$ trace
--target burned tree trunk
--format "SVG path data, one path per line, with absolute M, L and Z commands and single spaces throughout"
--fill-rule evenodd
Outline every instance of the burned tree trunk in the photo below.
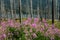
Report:
M 21 24 L 21 12 L 22 14 L 21 9 L 21 0 L 19 0 L 18 4 L 19 2 L 19 18 Z
M 52 0 L 52 24 L 54 24 L 54 0 Z

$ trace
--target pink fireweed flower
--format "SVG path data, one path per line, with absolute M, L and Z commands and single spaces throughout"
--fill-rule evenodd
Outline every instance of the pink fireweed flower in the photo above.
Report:
M 45 23 L 46 23 L 46 20 L 45 19 L 41 20 Z
M 3 40 L 1 33 L 0 35 L 0 40 Z
M 40 22 L 36 25 L 40 28 L 42 24 L 41 22 Z
M 34 32 L 32 35 L 33 38 L 36 38 L 37 36 Z
M 22 23 L 25 25 L 30 25 L 32 19 L 30 17 L 25 21 Z
M 10 34 L 12 33 L 8 33 L 8 36 L 12 35 Z
M 55 34 L 57 34 L 60 38 L 60 29 L 56 28 L 53 29 L 53 30 Z
M 50 33 L 46 32 L 45 31 L 44 36 L 48 37 L 46 36 L 49 36 L 49 34 Z
M 41 27 L 40 30 L 43 31 L 45 30 L 44 27 Z
M 0 40 L 4 40 L 5 37 L 6 39 L 6 34 L 0 34 Z
M 44 34 L 44 35 L 54 39 L 55 32 L 54 31 L 51 26 L 50 28 L 49 26 L 49 28 Z
M 48 24 L 46 23 L 43 24 L 45 25 L 43 26 L 48 27 Z
M 38 24 L 34 23 L 30 25 L 33 27 L 37 27 L 37 25 Z
M 27 20 L 30 21 L 33 19 L 29 17 Z
M 51 26 L 52 31 L 56 34 L 58 34 L 59 33 L 60 29 L 54 27 L 54 30 Z
M 54 37 L 55 33 L 53 29 L 51 28 L 53 27 L 49 27 L 45 34 L 46 36 L 48 33 L 48 36 Z
M 28 25 L 29 21 L 27 20 L 24 22 L 23 23 L 24 25 Z
M 9 24 L 10 27 L 14 27 L 14 23 L 12 22 L 10 23 Z
M 34 23 L 39 22 L 39 18 L 34 18 Z
M 14 20 L 8 20 L 8 26 L 12 27 L 16 26 L 13 24 L 15 24 Z
M 6 33 L 6 28 L 8 27 L 0 27 L 0 34 Z
M 40 30 L 40 32 L 44 33 L 45 28 L 43 27 L 41 27 Z
M 6 30 L 6 27 L 0 27 L 0 31 L 3 32 L 7 31 Z
M 16 22 L 15 25 L 15 27 L 20 27 L 20 23 L 18 22 Z
M 30 29 L 30 32 L 32 32 L 32 29 Z
M 52 26 L 53 30 L 55 27 L 53 23 Z
M 2 38 L 6 38 L 6 34 L 1 35 L 4 37 Z
M 25 25 L 30 25 L 32 23 L 28 20 L 27 19 L 26 21 L 22 23 Z
M 54 37 L 51 37 L 50 40 L 55 40 Z
M 1 26 L 4 27 L 8 26 L 7 25 L 5 21 L 3 22 L 1 22 Z

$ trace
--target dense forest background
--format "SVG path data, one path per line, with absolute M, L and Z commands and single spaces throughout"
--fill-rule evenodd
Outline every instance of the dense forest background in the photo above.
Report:
M 46 17 L 47 18 L 51 18 L 52 14 L 51 11 L 52 13 L 52 0 L 32 0 L 32 7 L 34 15 L 38 14 L 37 13 L 37 8 L 39 5 L 39 12 L 42 11 L 42 14 L 41 14 L 43 18 Z M 29 12 L 26 12 L 28 8 L 27 9 L 28 5 L 30 9 L 31 7 L 30 0 L 26 1 L 28 0 L 21 0 L 22 11 L 23 15 L 28 15 L 26 14 Z M 4 8 L 6 12 L 12 11 L 11 10 L 11 4 L 10 0 L 0 0 L 0 9 L 3 9 L 1 7 L 1 1 L 3 1 L 2 6 L 4 3 Z M 55 11 L 54 9 L 55 13 L 55 18 L 58 19 L 60 12 L 59 14 L 60 6 L 60 0 L 54 0 L 54 5 Z M 12 0 L 12 2 L 13 8 L 12 6 L 13 10 L 16 10 L 16 14 L 19 14 L 18 10 L 19 12 L 18 8 L 19 10 L 19 5 L 18 0 Z M 1 10 L 0 11 L 1 13 Z M 27 17 L 28 16 L 26 16 L 26 17 Z M 51 17 L 48 17 L 49 16 Z

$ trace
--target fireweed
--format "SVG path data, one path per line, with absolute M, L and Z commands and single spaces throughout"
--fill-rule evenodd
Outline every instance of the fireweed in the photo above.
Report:
M 33 18 L 35 19 L 29 18 L 26 19 L 28 20 L 23 21 L 21 24 L 18 22 L 14 20 L 8 19 L 10 20 L 4 21 L 2 21 L 0 25 L 0 40 L 54 40 L 59 38 L 60 40 L 60 29 L 56 28 L 54 25 L 50 25 L 46 23 L 48 22 L 44 19 L 43 18 L 42 22 L 38 19 L 40 18 Z M 58 38 L 56 36 L 57 34 Z

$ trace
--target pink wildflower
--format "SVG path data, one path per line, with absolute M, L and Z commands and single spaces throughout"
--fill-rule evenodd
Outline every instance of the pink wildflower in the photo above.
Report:
M 39 18 L 34 18 L 34 23 L 35 23 L 39 21 Z
M 0 40 L 4 40 L 5 37 L 6 39 L 6 34 L 1 34 L 0 36 Z
M 37 27 L 37 25 L 38 24 L 34 23 L 30 25 L 33 27 Z
M 27 19 L 26 21 L 22 23 L 25 25 L 29 25 L 27 24 L 29 23 Z
M 32 35 L 33 38 L 36 38 L 37 36 L 34 32 Z
M 54 37 L 49 38 L 52 40 L 54 40 Z
M 14 24 L 14 20 L 8 20 L 8 24 L 10 27 L 14 27 L 15 25 Z
M 15 27 L 20 27 L 20 23 L 16 22 L 15 25 Z
M 6 34 L 1 35 L 5 38 L 6 38 Z
M 32 19 L 30 17 L 26 20 L 31 21 Z
M 8 25 L 10 25 L 10 27 L 14 27 L 14 23 L 12 22 Z
M 32 29 L 30 29 L 30 32 L 32 32 Z
M 53 23 L 52 25 L 52 29 L 54 29 L 55 28 Z
M 7 23 L 6 25 L 6 22 L 1 22 L 1 26 L 4 27 L 6 27 Z
M 47 20 L 43 19 L 43 22 L 46 23 L 46 21 Z
M 48 24 L 46 23 L 43 24 L 45 25 L 43 26 L 48 27 Z

